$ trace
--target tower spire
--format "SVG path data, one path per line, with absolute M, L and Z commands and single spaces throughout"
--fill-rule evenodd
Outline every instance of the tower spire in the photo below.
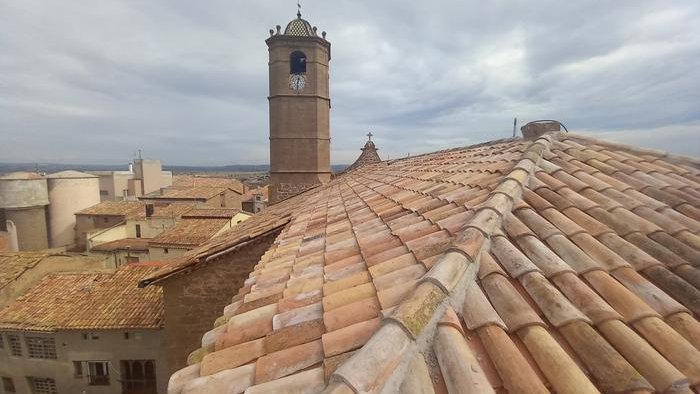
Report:
M 301 14 L 301 7 L 300 0 L 297 0 L 297 6 L 298 8 L 297 17 L 300 19 L 302 15 Z

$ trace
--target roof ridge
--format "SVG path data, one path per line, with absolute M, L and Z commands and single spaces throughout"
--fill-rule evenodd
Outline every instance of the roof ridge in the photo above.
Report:
M 332 393 L 341 388 L 349 389 L 356 392 L 381 391 L 382 387 L 398 390 L 408 369 L 412 356 L 429 348 L 439 321 L 449 306 L 459 311 L 466 296 L 466 289 L 475 283 L 480 263 L 480 255 L 490 249 L 490 238 L 502 225 L 503 217 L 511 211 L 515 202 L 521 197 L 524 188 L 545 152 L 550 149 L 553 139 L 559 139 L 559 134 L 546 134 L 536 139 L 525 150 L 514 167 L 491 192 L 486 200 L 474 209 L 474 214 L 461 229 L 449 247 L 437 260 L 433 267 L 418 280 L 418 286 L 382 321 L 381 326 L 359 350 L 339 366 L 331 376 L 325 393 Z
M 385 163 L 388 165 L 392 165 L 393 163 L 425 156 L 443 152 L 451 152 L 455 151 L 479 148 L 484 146 L 493 145 L 509 142 L 520 140 L 523 139 L 520 137 L 508 137 L 504 138 L 497 139 L 480 142 L 474 144 L 431 151 L 409 156 L 401 157 L 394 159 L 389 159 L 381 161 L 380 163 Z
M 655 149 L 639 147 L 631 145 L 599 139 L 587 135 L 576 133 L 571 133 L 564 135 L 571 139 L 576 139 L 583 140 L 587 142 L 618 149 L 628 152 L 632 152 L 640 154 L 645 154 L 655 156 L 661 159 L 692 166 L 697 169 L 700 169 L 700 160 L 691 156 L 672 153 L 671 152 Z

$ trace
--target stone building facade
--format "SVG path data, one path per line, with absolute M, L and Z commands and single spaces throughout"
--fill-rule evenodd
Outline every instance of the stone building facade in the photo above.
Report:
M 211 329 L 212 323 L 219 318 L 224 307 L 231 303 L 231 296 L 236 290 L 244 285 L 244 281 L 265 252 L 270 246 L 276 233 L 266 237 L 233 252 L 225 254 L 191 271 L 185 271 L 149 282 L 163 287 L 166 322 L 165 321 L 165 337 L 168 369 L 171 373 L 185 366 L 188 359 L 196 358 L 197 354 L 189 354 L 202 346 L 201 341 L 202 335 Z M 147 284 L 142 281 L 142 287 Z M 218 291 L 211 291 L 212 287 Z
M 297 194 L 317 185 L 327 183 L 331 178 L 330 159 L 330 111 L 329 78 L 330 44 L 325 38 L 325 32 L 319 37 L 316 29 L 298 13 L 297 18 L 289 22 L 283 33 L 278 25 L 276 31 L 270 30 L 271 37 L 266 40 L 269 50 L 269 95 L 270 135 L 270 203 L 275 203 Z

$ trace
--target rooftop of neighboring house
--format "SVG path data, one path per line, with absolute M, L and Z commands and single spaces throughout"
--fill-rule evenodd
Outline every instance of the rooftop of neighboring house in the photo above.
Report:
M 202 348 L 191 353 L 187 367 L 171 377 L 171 393 L 177 393 L 186 383 L 204 390 L 224 378 L 227 385 L 254 393 L 283 391 L 374 392 L 383 391 L 488 392 L 518 389 L 522 392 L 620 392 L 700 389 L 700 176 L 700 162 L 694 159 L 611 143 L 576 134 L 552 133 L 529 139 L 509 139 L 361 166 L 325 184 L 272 206 L 148 276 L 140 284 L 156 283 L 182 271 L 198 269 L 212 254 L 233 251 L 265 234 L 277 237 L 211 330 L 203 335 Z
M 266 202 L 268 201 L 269 185 L 264 185 L 266 186 L 262 186 L 255 188 L 249 188 L 246 192 L 242 197 L 242 201 L 248 201 L 252 200 L 256 196 L 262 196 L 262 200 Z
M 239 210 L 234 208 L 197 208 L 189 211 L 181 217 L 185 218 L 232 218 L 238 214 L 243 212 Z
M 0 329 L 13 330 L 47 331 L 66 330 L 121 329 L 128 328 L 154 329 L 162 327 L 164 310 L 161 289 L 157 287 L 138 289 L 137 284 L 140 279 L 158 269 L 157 265 L 136 263 L 123 266 L 113 273 L 70 273 L 48 274 L 30 289 L 0 310 Z
M 80 260 L 82 270 L 83 264 L 95 263 L 97 266 L 103 259 L 78 254 L 46 251 L 47 252 L 0 252 L 0 290 L 27 272 L 43 262 L 56 265 L 59 261 L 72 260 Z
M 128 217 L 140 215 L 143 210 L 145 216 L 145 204 L 140 201 L 105 201 L 76 212 L 76 215 L 107 216 L 119 216 Z
M 230 222 L 230 218 L 226 217 L 216 217 L 214 218 L 184 218 L 171 227 L 167 229 L 150 240 L 149 245 L 154 246 L 191 247 L 200 245 L 210 239 Z
M 119 216 L 131 219 L 142 220 L 146 218 L 146 208 L 147 202 L 143 201 L 105 201 L 75 213 L 79 215 L 104 216 Z M 154 211 L 151 217 L 160 218 L 177 218 L 196 207 L 196 203 L 163 203 L 154 203 Z
M 229 188 L 223 187 L 193 186 L 191 187 L 179 187 L 163 189 L 160 193 L 139 197 L 140 199 L 147 200 L 156 200 L 160 199 L 169 200 L 198 200 L 205 201 L 223 194 Z
M 176 188 L 185 187 L 221 187 L 228 188 L 235 191 L 240 194 L 243 194 L 244 190 L 244 185 L 238 180 L 230 178 L 206 177 L 202 176 L 184 175 L 174 175 L 173 180 L 172 187 Z
M 113 241 L 103 243 L 92 246 L 91 251 L 104 252 L 126 251 L 143 252 L 148 252 L 148 247 L 149 239 L 139 238 L 126 238 Z

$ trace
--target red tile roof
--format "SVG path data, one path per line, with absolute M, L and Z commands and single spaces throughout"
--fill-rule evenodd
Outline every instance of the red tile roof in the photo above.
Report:
M 88 329 L 158 328 L 163 327 L 163 312 L 162 289 L 156 286 L 144 289 L 137 288 L 137 281 L 160 267 L 132 264 L 121 267 L 113 274 L 90 273 L 48 274 L 41 281 L 0 311 L 0 329 L 44 331 Z
M 161 194 L 156 194 L 138 197 L 143 200 L 157 200 L 161 199 L 166 200 L 203 200 L 205 201 L 223 194 L 228 189 L 224 187 L 192 186 L 194 187 L 173 187 L 163 190 Z
M 149 245 L 158 247 L 165 246 L 174 246 L 191 247 L 199 245 L 207 241 L 212 237 L 231 221 L 229 218 L 184 218 L 149 241 Z
M 145 204 L 140 201 L 105 201 L 79 211 L 75 214 L 86 215 L 93 215 L 116 216 L 130 217 L 132 216 L 139 215 L 142 210 L 145 210 Z
M 183 215 L 183 218 L 233 218 L 237 214 L 241 212 L 240 210 L 233 208 L 198 208 L 190 211 Z
M 140 251 L 148 251 L 148 247 L 149 239 L 137 238 L 126 238 L 96 245 L 91 248 L 91 251 L 102 251 L 109 252 L 121 250 Z
M 206 177 L 186 175 L 175 175 L 173 178 L 172 187 L 179 188 L 183 187 L 187 188 L 192 187 L 206 187 L 227 188 L 235 191 L 240 194 L 243 194 L 244 186 L 240 181 L 230 178 Z
M 142 201 L 105 201 L 77 212 L 76 214 L 87 215 L 120 216 L 131 219 L 142 220 L 146 218 L 146 202 Z M 164 218 L 179 217 L 196 207 L 196 203 L 179 203 L 158 202 L 154 204 L 154 211 L 152 217 L 159 218 Z
M 292 390 L 339 392 L 419 391 L 452 392 L 616 392 L 700 389 L 700 171 L 699 161 L 611 144 L 576 135 L 554 134 L 534 140 L 507 140 L 359 167 L 325 185 L 273 206 L 243 224 L 261 234 L 288 220 L 224 313 L 187 362 L 193 365 L 173 375 L 170 388 L 212 385 L 214 380 L 255 393 Z M 181 269 L 194 268 L 212 254 L 243 243 L 245 229 L 240 227 L 193 251 L 175 266 L 150 276 L 155 281 Z

